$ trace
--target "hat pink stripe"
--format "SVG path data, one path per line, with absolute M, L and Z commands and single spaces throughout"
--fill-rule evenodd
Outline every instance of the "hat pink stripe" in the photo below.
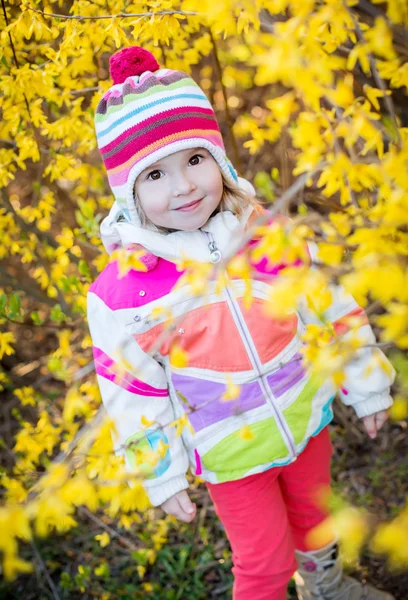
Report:
M 153 129 L 153 126 L 162 120 L 169 119 L 175 116 L 179 115 L 181 119 L 186 121 L 190 119 L 190 113 L 198 113 L 207 116 L 207 120 L 213 123 L 213 129 L 219 129 L 218 124 L 215 118 L 212 110 L 192 105 L 186 105 L 186 106 L 169 109 L 144 119 L 124 131 L 113 140 L 107 144 L 99 148 L 100 152 L 105 160 L 105 154 L 113 150 L 119 145 L 135 133 L 149 127 Z
M 136 154 L 140 147 L 145 148 L 166 138 L 172 135 L 181 133 L 187 130 L 199 130 L 203 132 L 208 131 L 214 131 L 214 122 L 199 118 L 190 118 L 192 119 L 178 120 L 164 124 L 160 127 L 151 130 L 133 140 L 129 139 L 129 142 L 119 151 L 118 151 L 109 158 L 105 158 L 104 162 L 108 171 L 125 163 Z

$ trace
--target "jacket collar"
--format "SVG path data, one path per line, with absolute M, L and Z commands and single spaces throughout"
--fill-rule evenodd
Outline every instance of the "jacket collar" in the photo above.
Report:
M 163 234 L 156 229 L 143 227 L 140 223 L 128 222 L 123 218 L 123 212 L 115 202 L 109 214 L 103 221 L 101 225 L 101 232 L 102 240 L 106 249 L 110 254 L 118 248 L 136 244 L 143 246 L 149 253 L 161 258 L 174 262 L 187 258 L 201 262 L 208 262 L 209 258 L 208 242 L 203 232 L 210 232 L 222 254 L 228 249 L 232 237 L 245 226 L 253 210 L 250 205 L 239 220 L 230 210 L 217 214 L 210 218 L 200 230 L 191 232 L 179 231 Z

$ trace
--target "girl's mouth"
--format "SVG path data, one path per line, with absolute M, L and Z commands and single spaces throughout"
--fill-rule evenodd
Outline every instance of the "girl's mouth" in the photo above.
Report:
M 176 209 L 177 211 L 181 211 L 186 212 L 195 210 L 198 206 L 201 203 L 202 199 L 200 199 L 187 204 L 186 204 Z

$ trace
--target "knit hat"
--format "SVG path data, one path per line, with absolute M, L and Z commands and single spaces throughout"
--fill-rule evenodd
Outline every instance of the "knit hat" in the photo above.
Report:
M 161 69 L 151 52 L 139 47 L 127 47 L 110 57 L 110 73 L 114 84 L 104 95 L 96 107 L 95 124 L 98 146 L 106 168 L 109 182 L 116 199 L 116 203 L 125 219 L 130 222 L 138 220 L 135 206 L 133 189 L 136 178 L 142 171 L 162 158 L 184 149 L 202 147 L 210 152 L 228 181 L 245 189 L 246 180 L 241 180 L 227 157 L 215 114 L 205 94 L 189 75 L 181 71 Z

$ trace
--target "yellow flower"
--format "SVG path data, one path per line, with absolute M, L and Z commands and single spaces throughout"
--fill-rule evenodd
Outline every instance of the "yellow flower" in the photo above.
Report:
M 254 438 L 254 434 L 248 425 L 244 425 L 240 430 L 239 433 L 239 437 L 244 440 L 247 441 L 249 441 Z
M 184 415 L 170 424 L 170 426 L 176 427 L 176 436 L 179 437 L 183 431 L 184 427 L 188 428 L 192 434 L 194 434 L 194 430 L 186 414 L 184 414 Z
M 163 459 L 166 455 L 169 448 L 169 445 L 164 443 L 163 440 L 160 440 L 158 445 L 156 449 L 156 451 L 161 459 Z
M 364 511 L 348 506 L 337 511 L 308 533 L 307 538 L 307 542 L 313 548 L 321 548 L 337 538 L 339 539 L 344 557 L 347 562 L 354 563 L 358 558 L 362 548 L 369 534 L 369 526 L 367 517 Z
M 141 423 L 144 428 L 147 428 L 152 426 L 153 424 L 154 426 L 155 421 L 152 421 L 146 418 L 145 415 L 142 415 L 141 419 Z
M 385 19 L 381 17 L 377 17 L 373 26 L 367 29 L 365 35 L 370 51 L 387 60 L 387 61 L 391 61 L 396 58 L 397 55 L 393 47 L 393 37 L 391 28 L 387 24 Z M 396 7 L 400 2 L 390 2 L 387 4 L 394 4 Z M 408 12 L 406 12 L 406 18 L 408 16 Z
M 103 534 L 99 534 L 95 536 L 94 535 L 94 539 L 98 541 L 101 547 L 103 548 L 110 544 L 110 537 L 108 533 L 106 532 L 101 533 Z
M 389 411 L 389 415 L 392 420 L 397 421 L 402 421 L 408 417 L 408 398 L 400 396 L 394 397 L 394 404 L 390 407 Z
M 18 397 L 21 403 L 26 406 L 27 405 L 36 406 L 35 391 L 31 386 L 26 386 L 24 387 L 19 389 L 15 389 L 13 392 L 14 395 Z
M 77 525 L 77 523 L 73 517 L 74 507 L 63 500 L 59 494 L 54 491 L 49 493 L 43 492 L 29 507 L 30 517 L 34 519 L 36 533 L 43 538 L 54 530 L 60 533 L 65 533 Z
M 295 95 L 293 92 L 289 92 L 281 96 L 266 101 L 266 105 L 271 111 L 273 115 L 280 125 L 286 125 L 289 121 L 292 114 L 298 109 L 298 105 L 296 102 Z
M 376 318 L 376 321 L 383 329 L 381 336 L 384 341 L 394 341 L 400 348 L 408 348 L 408 306 L 404 304 L 393 302 L 388 307 L 388 314 L 381 315 Z
M 169 356 L 170 362 L 174 367 L 179 368 L 185 368 L 188 364 L 188 356 L 187 352 L 183 350 L 179 344 L 175 343 L 174 342 L 170 350 Z
M 9 478 L 5 475 L 1 480 L 1 485 L 7 490 L 6 495 L 8 502 L 22 503 L 26 500 L 28 493 L 23 484 L 20 480 Z
M 26 561 L 13 554 L 5 554 L 2 565 L 4 574 L 6 580 L 10 581 L 14 579 L 18 573 L 29 573 L 33 571 L 33 566 Z
M 73 477 L 66 482 L 60 491 L 61 498 L 69 504 L 70 503 L 75 506 L 85 505 L 92 511 L 98 510 L 99 502 L 96 486 L 89 479 L 85 472 L 76 472 Z
M 394 520 L 389 523 L 380 524 L 375 533 L 371 542 L 371 547 L 374 552 L 387 555 L 391 566 L 399 569 L 408 565 L 408 554 L 406 541 L 408 534 L 408 508 L 406 505 L 401 512 Z
M 146 567 L 142 565 L 137 565 L 136 570 L 137 568 L 137 572 L 141 580 L 143 578 L 146 572 Z
M 237 399 L 240 395 L 240 386 L 234 383 L 229 375 L 227 375 L 226 380 L 226 389 L 221 398 L 224 401 L 228 401 Z
M 66 482 L 69 476 L 69 466 L 64 463 L 57 463 L 55 464 L 51 464 L 46 474 L 42 476 L 37 485 L 39 488 L 44 490 L 48 488 L 61 488 Z
M 327 93 L 328 98 L 336 105 L 342 108 L 347 108 L 354 102 L 353 83 L 353 77 L 349 72 L 344 78 L 344 80 L 340 80 L 337 84 L 335 90 L 329 90 Z
M 11 332 L 6 332 L 4 333 L 0 333 L 0 361 L 6 353 L 8 355 L 14 354 L 15 350 L 11 345 L 16 343 L 15 335 Z
M 11 503 L 9 506 L 1 507 L 0 510 L 0 527 L 2 534 L 0 537 L 0 550 L 6 554 L 13 554 L 17 548 L 16 538 L 26 541 L 30 540 L 32 536 L 29 520 L 29 513 L 25 508 Z
M 147 268 L 144 263 L 139 259 L 146 254 L 145 250 L 134 250 L 130 251 L 127 249 L 123 248 L 116 250 L 112 253 L 110 258 L 110 262 L 117 261 L 119 274 L 119 279 L 122 278 L 131 270 L 146 272 Z
M 318 257 L 320 261 L 328 265 L 335 266 L 339 265 L 342 261 L 344 250 L 342 244 L 332 244 L 320 243 L 319 248 Z

